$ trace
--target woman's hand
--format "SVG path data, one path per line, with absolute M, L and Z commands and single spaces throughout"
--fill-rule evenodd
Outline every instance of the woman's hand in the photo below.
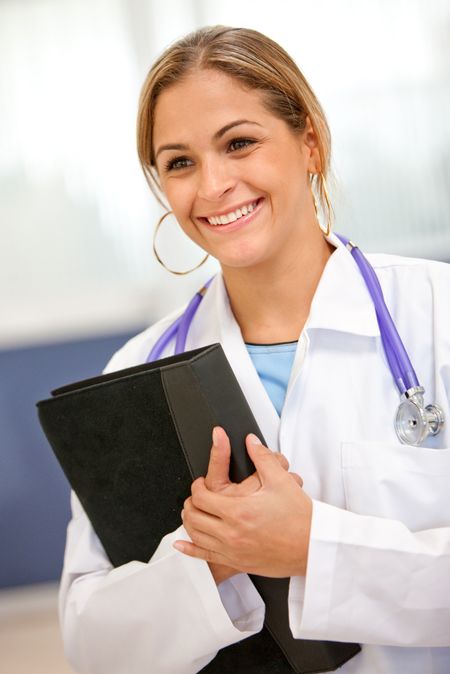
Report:
M 196 479 L 192 485 L 192 495 L 184 502 L 183 523 L 193 542 L 177 541 L 173 545 L 185 554 L 206 560 L 209 564 L 217 583 L 239 572 L 245 572 L 274 577 L 283 577 L 305 574 L 312 510 L 312 501 L 301 488 L 302 482 L 298 475 L 287 472 L 288 462 L 282 455 L 274 453 L 262 445 L 255 436 L 248 436 L 246 442 L 248 452 L 256 468 L 256 472 L 239 484 L 230 483 L 228 475 L 230 451 L 229 441 L 223 429 L 216 428 L 207 477 Z
M 213 442 L 207 474 L 205 478 L 205 485 L 212 492 L 230 495 L 243 495 L 252 493 L 261 487 L 261 483 L 258 474 L 254 473 L 239 484 L 232 483 L 229 479 L 229 469 L 231 453 L 229 438 L 221 427 L 216 427 L 213 432 Z M 224 564 L 209 562 L 211 572 L 217 585 L 241 571 Z M 191 526 L 189 518 L 184 518 L 184 510 L 182 514 L 184 527 L 193 541 L 196 536 L 196 532 Z M 273 454 L 279 463 L 286 471 L 290 467 L 286 458 L 280 453 Z M 297 475 L 298 481 L 302 481 Z

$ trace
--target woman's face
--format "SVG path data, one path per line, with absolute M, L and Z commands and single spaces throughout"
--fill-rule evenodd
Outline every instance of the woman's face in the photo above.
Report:
M 292 255 L 293 246 L 304 244 L 315 218 L 308 173 L 320 171 L 319 158 L 315 137 L 310 126 L 301 134 L 294 134 L 284 121 L 272 114 L 263 106 L 260 92 L 245 89 L 237 80 L 215 70 L 202 70 L 164 90 L 157 101 L 153 133 L 156 164 L 162 189 L 180 225 L 188 236 L 226 267 L 247 267 L 266 262 L 275 256 Z

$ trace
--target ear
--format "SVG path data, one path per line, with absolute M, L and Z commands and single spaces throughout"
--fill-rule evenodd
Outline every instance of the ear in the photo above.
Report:
M 321 172 L 321 165 L 319 149 L 317 136 L 311 123 L 309 116 L 307 116 L 306 121 L 305 128 L 302 134 L 302 139 L 308 162 L 307 165 L 308 172 L 315 174 Z

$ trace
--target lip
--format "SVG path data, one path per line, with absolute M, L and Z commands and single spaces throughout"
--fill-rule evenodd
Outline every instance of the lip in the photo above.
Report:
M 206 216 L 198 216 L 199 219 L 205 219 L 213 217 L 221 216 L 235 211 L 249 204 L 253 203 L 259 199 L 261 199 L 261 197 L 255 198 L 250 200 L 248 199 L 245 201 L 238 203 L 237 205 L 231 206 L 224 210 L 220 212 L 214 212 Z
M 218 233 L 223 232 L 230 232 L 235 231 L 251 222 L 259 212 L 265 200 L 265 197 L 260 197 L 254 201 L 257 201 L 257 205 L 252 212 L 230 223 L 223 225 L 211 225 L 206 218 L 202 217 L 197 218 L 201 223 L 204 226 L 210 230 Z M 216 212 L 214 215 L 222 215 L 233 211 L 240 207 L 240 205 L 217 214 Z M 243 206 L 253 202 L 247 200 L 246 202 L 241 202 L 241 206 Z

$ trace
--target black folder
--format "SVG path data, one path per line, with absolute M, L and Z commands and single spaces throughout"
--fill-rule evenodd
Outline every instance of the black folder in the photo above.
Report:
M 211 446 L 212 428 L 217 425 L 223 426 L 230 438 L 232 450 L 229 478 L 237 483 L 255 471 L 245 447 L 245 436 L 254 432 L 264 443 L 264 439 L 220 345 L 216 344 L 175 356 L 64 386 L 52 392 L 52 397 L 37 404 L 40 422 L 50 444 L 69 482 L 76 493 L 113 565 L 119 566 L 133 560 L 148 562 L 163 536 L 181 526 L 180 513 L 193 479 L 206 474 Z M 361 648 L 356 644 L 293 639 L 289 626 L 287 602 L 289 578 L 275 579 L 250 576 L 266 605 L 265 625 L 260 633 L 223 649 L 202 671 L 216 674 L 234 671 L 240 674 L 269 672 L 279 674 L 333 671 L 358 652 Z

